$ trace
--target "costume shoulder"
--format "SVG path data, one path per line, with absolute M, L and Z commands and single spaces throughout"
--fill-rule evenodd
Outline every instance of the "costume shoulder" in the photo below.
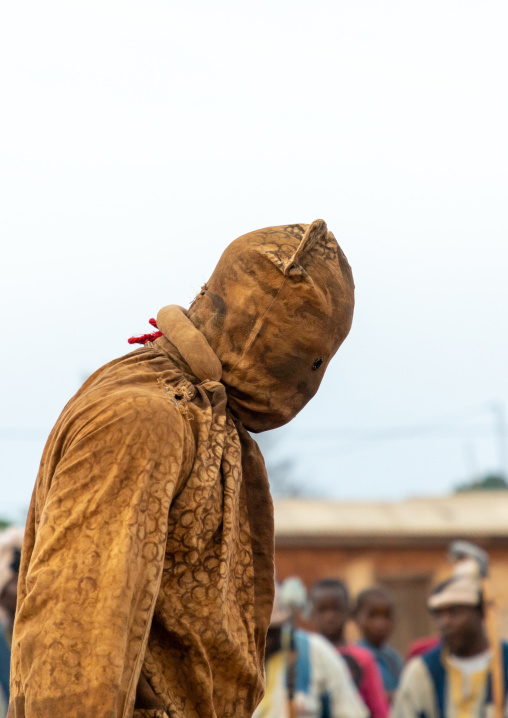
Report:
M 98 417 L 103 412 L 113 412 L 118 409 L 132 414 L 149 412 L 152 416 L 158 412 L 171 413 L 171 409 L 178 408 L 178 402 L 170 400 L 177 393 L 176 386 L 182 385 L 182 400 L 186 390 L 183 385 L 190 386 L 180 374 L 172 370 L 172 364 L 158 356 L 150 361 L 148 353 L 145 355 L 135 352 L 102 367 L 91 376 L 68 403 L 62 412 L 58 423 L 72 420 L 86 422 Z
M 132 450 L 137 457 L 151 454 L 154 460 L 162 454 L 167 456 L 168 444 L 174 452 L 187 436 L 187 444 L 191 432 L 186 415 L 186 404 L 192 387 L 166 358 L 151 352 L 140 350 L 107 364 L 92 375 L 64 408 L 51 433 L 44 451 L 41 469 L 52 476 L 65 457 L 81 448 L 97 458 L 106 461 L 119 452 L 126 453 Z

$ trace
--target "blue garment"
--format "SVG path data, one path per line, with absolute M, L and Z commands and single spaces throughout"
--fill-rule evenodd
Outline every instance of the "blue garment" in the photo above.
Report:
M 294 634 L 295 640 L 295 648 L 297 656 L 295 667 L 296 678 L 295 685 L 295 692 L 309 693 L 311 685 L 310 641 L 308 633 L 297 629 Z M 321 707 L 321 718 L 330 718 L 331 714 L 330 698 L 329 693 L 325 692 L 320 695 Z
M 11 656 L 9 647 L 1 629 L 0 630 L 0 689 L 3 693 L 7 704 L 9 701 L 9 688 L 10 666 L 10 660 Z
M 434 688 L 440 718 L 445 718 L 445 712 L 444 708 L 446 699 L 447 681 L 446 669 L 442 661 L 442 655 L 443 647 L 441 643 L 438 646 L 424 653 L 421 657 L 427 668 L 431 677 Z M 504 693 L 506 696 L 508 683 L 508 643 L 504 642 L 501 643 L 503 666 Z M 492 678 L 489 672 L 486 696 L 486 705 L 492 703 Z
M 295 690 L 308 693 L 310 689 L 311 676 L 310 655 L 310 645 L 308 635 L 304 632 L 299 630 L 295 630 L 295 648 L 297 656 L 296 665 L 296 677 Z
M 379 648 L 375 646 L 363 639 L 358 641 L 358 645 L 368 649 L 374 656 L 381 673 L 384 687 L 387 692 L 391 692 L 396 690 L 403 667 L 403 660 L 401 655 L 394 648 L 387 644 Z

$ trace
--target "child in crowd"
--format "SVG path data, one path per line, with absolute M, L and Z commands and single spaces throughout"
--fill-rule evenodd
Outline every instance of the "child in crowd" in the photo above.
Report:
M 359 693 L 370 712 L 371 718 L 387 718 L 389 708 L 380 673 L 374 657 L 367 649 L 353 645 L 347 645 L 345 639 L 345 626 L 350 614 L 349 593 L 347 587 L 344 582 L 338 579 L 329 578 L 321 580 L 314 584 L 310 593 L 311 617 L 317 631 L 332 643 L 345 660 Z
M 266 666 L 266 691 L 264 697 L 254 713 L 254 718 L 291 718 L 298 716 L 309 718 L 368 718 L 368 713 L 350 677 L 346 663 L 320 635 L 300 630 L 294 630 L 291 624 L 289 611 L 282 603 L 280 586 L 276 584 L 274 605 L 267 636 L 265 656 Z
M 387 642 L 394 629 L 395 621 L 395 607 L 391 596 L 380 588 L 373 587 L 363 591 L 357 596 L 355 612 L 355 619 L 362 636 L 358 644 L 370 650 L 374 656 L 381 672 L 384 687 L 391 701 L 398 684 L 403 665 L 403 659 L 396 649 L 390 646 Z

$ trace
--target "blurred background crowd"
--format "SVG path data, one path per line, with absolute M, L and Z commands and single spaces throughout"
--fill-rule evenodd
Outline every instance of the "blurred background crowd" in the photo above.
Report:
M 450 564 L 449 543 L 458 536 L 476 542 L 467 544 L 486 557 L 498 641 L 508 637 L 508 491 L 466 491 L 441 499 L 418 499 L 391 503 L 349 504 L 292 498 L 276 499 L 276 596 L 266 647 L 267 692 L 254 717 L 259 718 L 281 718 L 299 716 L 319 718 L 434 718 L 441 714 L 419 710 L 411 691 L 421 692 L 422 676 L 412 676 L 420 661 L 430 661 L 436 650 L 456 654 L 460 670 L 474 659 L 488 654 L 488 662 L 478 670 L 480 676 L 492 669 L 492 643 L 485 626 L 485 603 L 479 571 L 463 577 Z M 0 716 L 5 715 L 8 700 L 10 647 L 23 529 L 9 525 L 0 534 Z M 449 712 L 442 715 L 479 717 L 486 695 L 482 683 L 477 696 L 471 688 L 460 688 L 466 712 Z M 431 705 L 437 700 L 432 692 Z

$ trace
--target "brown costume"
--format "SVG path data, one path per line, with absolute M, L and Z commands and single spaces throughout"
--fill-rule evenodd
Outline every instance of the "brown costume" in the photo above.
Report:
M 244 718 L 251 715 L 262 695 L 264 642 L 273 600 L 273 511 L 264 464 L 257 446 L 246 430 L 263 431 L 288 422 L 316 392 L 327 364 L 351 328 L 354 286 L 349 265 L 324 221 L 270 228 L 240 237 L 227 248 L 212 276 L 188 311 L 168 306 L 156 318 L 163 337 L 97 370 L 65 407 L 45 446 L 29 513 L 19 583 L 18 610 L 14 634 L 9 718 L 166 718 Z

